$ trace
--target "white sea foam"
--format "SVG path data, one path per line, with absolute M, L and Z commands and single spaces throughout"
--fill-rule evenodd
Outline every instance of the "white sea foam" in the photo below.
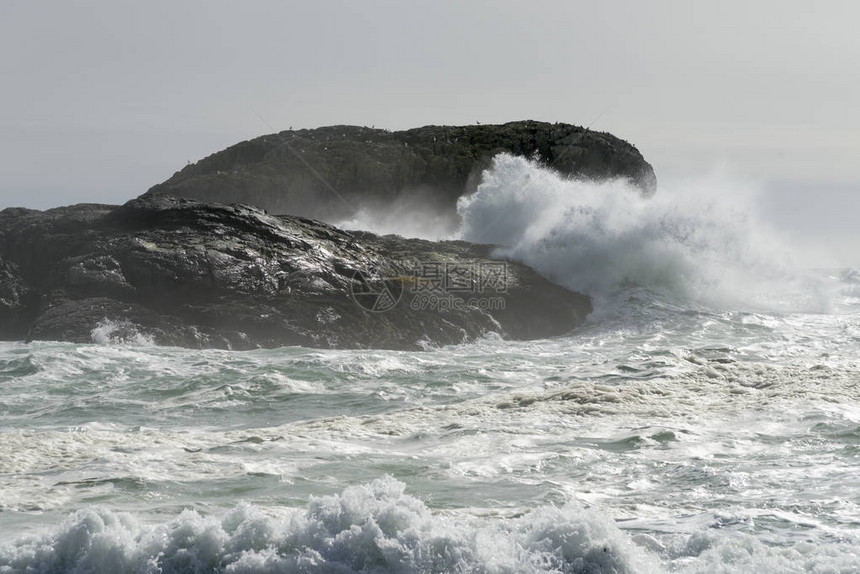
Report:
M 348 487 L 339 495 L 312 498 L 306 510 L 282 511 L 275 516 L 251 505 L 241 505 L 219 518 L 186 511 L 166 523 L 145 526 L 132 515 L 91 508 L 74 513 L 59 530 L 0 546 L 0 572 L 123 572 L 127 573 L 244 572 L 497 572 L 501 573 L 554 572 L 623 573 L 660 571 L 659 562 L 636 545 L 608 518 L 573 503 L 560 508 L 543 507 L 514 520 L 480 519 L 457 513 L 433 514 L 422 501 L 404 493 L 405 485 L 388 477 L 365 485 Z
M 0 544 L 0 573 L 116 572 L 153 574 L 218 572 L 233 573 L 386 573 L 472 572 L 509 574 L 537 572 L 608 574 L 667 572 L 701 573 L 726 572 L 854 572 L 860 562 L 860 557 L 847 540 L 822 546 L 800 541 L 771 547 L 752 536 L 722 531 L 726 524 L 743 517 L 721 516 L 712 528 L 699 534 L 664 536 L 662 542 L 647 534 L 628 534 L 599 512 L 576 503 L 538 508 L 516 518 L 478 516 L 461 511 L 433 512 L 419 499 L 404 493 L 405 485 L 389 477 L 348 488 L 338 495 L 312 497 L 306 509 L 264 508 L 242 503 L 221 516 L 205 516 L 189 509 L 163 523 L 147 523 L 132 514 L 91 507 L 74 513 L 57 529 Z
M 809 283 L 796 273 L 790 245 L 756 215 L 756 186 L 716 175 L 668 188 L 662 187 L 649 198 L 622 179 L 599 181 L 568 179 L 525 158 L 502 154 L 495 157 L 476 193 L 460 198 L 458 209 L 462 219 L 461 237 L 469 241 L 499 244 L 498 255 L 522 261 L 547 276 L 571 288 L 591 294 L 600 304 L 619 292 L 635 287 L 686 302 L 697 301 L 722 307 L 750 306 L 769 309 L 826 308 L 827 300 L 817 284 Z
M 91 338 L 94 343 L 102 345 L 118 344 L 142 346 L 151 346 L 155 344 L 152 336 L 143 334 L 138 330 L 137 326 L 129 322 L 119 321 L 113 321 L 108 319 L 104 319 L 97 324 L 91 331 Z

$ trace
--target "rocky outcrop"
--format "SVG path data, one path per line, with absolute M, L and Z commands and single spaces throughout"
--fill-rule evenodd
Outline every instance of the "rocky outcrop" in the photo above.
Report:
M 625 177 L 648 193 L 655 187 L 654 171 L 634 146 L 609 134 L 567 124 L 520 121 L 501 125 L 447 126 L 429 126 L 398 132 L 355 126 L 336 126 L 307 130 L 285 131 L 239 143 L 188 166 L 146 193 L 153 195 L 164 194 L 207 201 L 247 203 L 262 207 L 273 213 L 301 215 L 336 222 L 352 217 L 360 207 L 379 209 L 414 193 L 438 211 L 454 212 L 457 198 L 476 189 L 481 172 L 496 153 L 505 152 L 534 158 L 565 175 L 588 178 Z
M 256 207 L 204 203 L 152 193 L 121 206 L 79 205 L 43 211 L 7 209 L 0 212 L 0 338 L 59 340 L 78 342 L 139 339 L 170 345 L 240 349 L 292 345 L 320 347 L 412 349 L 470 341 L 491 332 L 515 339 L 555 336 L 571 331 L 591 310 L 589 299 L 547 281 L 525 266 L 490 258 L 491 247 L 458 242 L 431 242 L 342 231 L 317 221 L 293 216 L 273 216 Z

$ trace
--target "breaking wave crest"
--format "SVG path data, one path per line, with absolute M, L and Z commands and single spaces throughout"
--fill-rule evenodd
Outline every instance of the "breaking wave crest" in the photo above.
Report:
M 154 338 L 140 333 L 135 325 L 126 321 L 113 321 L 108 319 L 104 319 L 97 324 L 91 331 L 91 337 L 93 342 L 100 345 L 123 345 L 150 346 L 154 345 Z
M 528 159 L 507 154 L 497 155 L 475 194 L 461 198 L 457 209 L 462 219 L 461 237 L 467 241 L 500 244 L 497 255 L 522 261 L 564 286 L 593 295 L 599 305 L 621 292 L 637 288 L 687 303 L 775 310 L 825 310 L 830 303 L 822 287 L 799 274 L 787 241 L 756 216 L 756 190 L 752 185 L 715 175 L 674 188 L 659 188 L 653 196 L 646 196 L 624 179 L 597 181 L 569 179 Z
M 688 573 L 754 571 L 775 572 L 855 572 L 858 557 L 846 549 L 847 541 L 818 548 L 807 542 L 770 546 L 744 534 L 727 535 L 716 529 L 692 536 L 675 535 L 660 541 L 646 533 L 628 535 L 606 516 L 573 502 L 560 507 L 543 506 L 517 518 L 481 517 L 452 512 L 434 513 L 420 500 L 404 493 L 405 484 L 387 476 L 368 484 L 348 487 L 339 495 L 312 497 L 307 509 L 264 510 L 244 503 L 216 518 L 189 509 L 161 524 L 148 524 L 132 514 L 90 507 L 73 513 L 56 531 L 0 545 L 0 573 L 122 572 L 128 574 L 231 573 L 427 573 L 431 572 L 521 574 L 532 573 L 607 574 L 683 572 Z
M 432 513 L 423 502 L 404 493 L 405 485 L 387 476 L 366 485 L 348 487 L 339 495 L 312 498 L 307 509 L 274 517 L 251 505 L 240 505 L 220 518 L 206 517 L 188 509 L 169 522 L 151 526 L 140 523 L 133 515 L 95 509 L 81 510 L 72 515 L 59 532 L 18 542 L 13 546 L 0 547 L 0 572 L 115 572 L 138 573 L 220 572 L 381 572 L 569 572 L 610 573 L 659 571 L 654 559 L 636 546 L 611 520 L 573 504 L 558 508 L 541 508 L 514 520 L 465 518 Z

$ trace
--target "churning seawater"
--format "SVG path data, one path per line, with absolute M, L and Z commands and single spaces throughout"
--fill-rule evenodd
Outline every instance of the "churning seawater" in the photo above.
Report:
M 506 255 L 520 258 L 565 284 L 597 292 L 597 309 L 586 325 L 564 338 L 515 343 L 491 336 L 474 343 L 419 352 L 321 350 L 298 348 L 236 352 L 166 348 L 112 339 L 109 323 L 93 335 L 102 344 L 0 343 L 0 572 L 860 572 L 860 273 L 848 269 L 778 277 L 776 266 L 749 264 L 771 256 L 771 249 L 750 251 L 748 233 L 714 221 L 712 207 L 694 219 L 674 201 L 618 203 L 611 188 L 551 214 L 540 214 L 540 197 L 511 196 L 535 211 L 495 211 L 508 183 L 530 172 L 546 195 L 572 185 L 519 160 L 501 157 L 477 195 L 461 206 L 466 236 L 489 235 L 500 219 L 511 239 Z

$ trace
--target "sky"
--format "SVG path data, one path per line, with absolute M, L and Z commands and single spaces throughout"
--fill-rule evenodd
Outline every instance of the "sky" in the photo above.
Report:
M 845 1 L 550 1 L 247 1 L 1 1 L 0 12 L 0 207 L 23 206 L 41 209 L 78 202 L 121 203 L 146 191 L 185 165 L 239 141 L 284 129 L 350 124 L 402 129 L 430 124 L 497 123 L 523 119 L 568 122 L 610 132 L 636 145 L 664 182 L 720 168 L 759 183 L 764 210 L 801 240 L 828 246 L 842 263 L 860 265 L 860 160 L 860 35 L 856 33 L 860 3 Z

